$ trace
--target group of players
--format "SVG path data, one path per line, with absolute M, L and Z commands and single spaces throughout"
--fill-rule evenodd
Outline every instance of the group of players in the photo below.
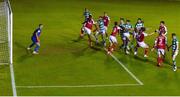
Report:
M 131 53 L 129 51 L 133 49 L 134 49 L 134 55 L 137 55 L 138 49 L 139 47 L 144 48 L 144 57 L 148 57 L 148 53 L 149 47 L 144 41 L 144 40 L 146 36 L 150 36 L 156 33 L 158 33 L 158 35 L 156 39 L 155 40 L 153 48 L 151 50 L 152 52 L 155 48 L 157 51 L 158 56 L 157 61 L 157 66 L 162 66 L 162 64 L 165 58 L 165 52 L 166 48 L 169 52 L 169 50 L 172 46 L 172 52 L 173 70 L 176 71 L 177 69 L 176 62 L 175 60 L 179 50 L 179 43 L 176 37 L 176 33 L 172 33 L 172 44 L 169 46 L 168 47 L 167 40 L 167 36 L 166 38 L 167 32 L 167 28 L 164 21 L 160 21 L 160 24 L 159 29 L 155 30 L 155 32 L 149 34 L 145 33 L 146 29 L 144 26 L 144 23 L 142 19 L 140 18 L 137 19 L 137 23 L 136 23 L 134 28 L 129 20 L 124 21 L 126 20 L 124 18 L 120 18 L 120 23 L 116 22 L 114 22 L 114 26 L 110 35 L 108 36 L 107 30 L 110 22 L 110 18 L 105 11 L 103 16 L 99 16 L 99 18 L 96 23 L 95 20 L 94 22 L 92 15 L 86 7 L 85 10 L 83 14 L 85 18 L 84 22 L 82 23 L 83 25 L 81 29 L 80 37 L 83 38 L 85 34 L 86 35 L 88 36 L 88 42 L 90 47 L 92 47 L 92 38 L 94 38 L 96 42 L 96 44 L 99 44 L 99 41 L 98 36 L 101 36 L 102 40 L 102 42 L 101 42 L 105 49 L 107 47 L 107 54 L 111 54 L 112 52 L 116 50 L 118 43 L 117 39 L 117 35 L 120 35 L 122 41 L 122 45 L 119 47 L 124 50 L 126 54 L 127 54 Z M 106 39 L 109 39 L 109 46 L 107 46 L 106 45 Z M 132 35 L 132 38 L 129 37 Z M 135 47 L 134 45 L 135 43 Z

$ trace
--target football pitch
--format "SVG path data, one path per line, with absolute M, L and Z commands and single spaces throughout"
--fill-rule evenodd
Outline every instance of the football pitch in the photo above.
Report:
M 119 49 L 111 55 L 107 55 L 105 50 L 99 46 L 94 46 L 90 48 L 87 43 L 87 36 L 83 39 L 78 39 L 84 18 L 83 15 L 84 8 L 88 8 L 92 14 L 94 19 L 97 20 L 99 16 L 103 15 L 103 11 L 107 12 L 111 19 L 110 25 L 108 28 L 108 34 L 110 34 L 113 26 L 113 21 L 119 21 L 119 17 L 129 18 L 134 26 L 138 17 L 142 18 L 146 27 L 148 28 L 147 33 L 150 33 L 159 27 L 159 21 L 164 20 L 168 29 L 168 44 L 171 44 L 171 33 L 175 32 L 180 39 L 180 23 L 179 25 L 180 17 L 180 1 L 172 0 L 11 0 L 12 9 L 14 14 L 13 34 L 14 72 L 17 94 L 19 96 L 66 96 L 64 95 L 73 96 L 71 95 L 80 96 L 116 96 L 127 95 L 144 96 L 148 95 L 153 96 L 176 95 L 180 95 L 180 56 L 177 56 L 177 63 L 178 69 L 175 73 L 172 69 L 171 51 L 167 52 L 163 67 L 156 67 L 156 60 L 157 56 L 156 52 L 149 52 L 148 58 L 143 58 L 143 49 L 139 49 L 138 55 L 136 58 L 132 53 L 129 55 L 125 55 L 123 51 Z M 0 65 L 0 96 L 12 96 L 11 78 L 10 73 L 9 65 Z M 31 42 L 31 36 L 34 30 L 41 22 L 44 26 L 41 38 L 41 46 L 39 55 L 32 55 L 31 51 L 27 51 L 26 49 Z M 152 47 L 157 34 L 146 38 L 144 41 Z M 118 35 L 118 41 L 120 45 L 122 41 Z

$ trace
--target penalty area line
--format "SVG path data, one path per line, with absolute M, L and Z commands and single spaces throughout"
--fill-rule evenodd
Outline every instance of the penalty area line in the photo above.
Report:
M 137 86 L 141 84 L 110 84 L 108 85 L 73 85 L 75 86 L 71 85 L 73 86 L 69 85 L 55 86 L 15 86 L 18 88 L 90 88 L 103 87 L 116 87 L 129 86 Z
M 116 62 L 117 62 L 127 71 L 130 76 L 131 74 L 131 77 L 137 81 L 139 85 L 144 85 L 143 82 L 140 81 L 128 68 L 119 60 L 117 59 L 119 58 L 115 57 L 111 52 L 110 55 Z M 107 53 L 108 50 L 105 48 L 104 49 Z

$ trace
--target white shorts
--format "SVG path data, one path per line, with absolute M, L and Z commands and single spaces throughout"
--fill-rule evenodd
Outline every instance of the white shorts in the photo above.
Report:
M 165 53 L 165 50 L 163 49 L 158 49 L 157 51 L 159 58 L 162 54 L 164 57 Z
M 126 32 L 122 34 L 124 35 L 124 36 L 128 38 L 130 37 L 130 36 L 129 32 Z
M 105 32 L 105 28 L 104 30 L 100 30 L 95 33 L 98 34 L 103 34 L 104 35 L 106 31 Z
M 137 42 L 139 47 L 146 48 L 148 48 L 148 46 L 144 41 L 142 42 Z
M 175 59 L 178 54 L 179 50 L 176 50 L 172 55 L 172 59 L 175 60 Z
M 110 43 L 117 43 L 117 40 L 115 36 L 110 35 L 109 39 Z
M 86 34 L 90 35 L 91 33 L 91 29 L 90 29 L 86 27 L 83 28 Z

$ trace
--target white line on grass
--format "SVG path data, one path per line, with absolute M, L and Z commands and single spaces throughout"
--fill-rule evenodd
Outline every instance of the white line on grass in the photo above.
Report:
M 138 83 L 139 84 L 114 84 L 100 85 L 58 85 L 60 86 L 56 85 L 58 86 L 54 85 L 55 86 L 51 85 L 46 85 L 48 86 L 44 85 L 45 86 L 41 85 L 43 86 L 38 85 L 40 86 L 37 85 L 36 87 L 36 85 L 32 86 L 34 85 L 30 86 L 26 85 L 28 86 L 24 85 L 25 86 L 21 85 L 15 87 L 20 88 L 89 88 L 104 87 L 114 87 L 129 86 L 135 86 L 144 85 L 133 73 L 126 68 L 124 64 L 121 63 L 123 62 L 120 62 L 111 52 L 110 54 L 114 59 L 116 61 L 131 75 Z M 106 47 L 105 50 L 107 51 Z
M 115 58 L 113 59 L 118 62 L 131 76 L 140 84 L 138 85 L 144 85 L 132 72 L 128 69 L 126 67 L 123 63 L 119 60 L 111 53 L 109 54 L 113 57 L 111 58 Z M 109 51 L 105 48 L 104 47 L 105 51 Z
M 73 86 L 69 85 L 65 86 L 67 85 L 57 86 L 17 86 L 17 88 L 88 88 L 92 87 L 90 88 L 101 87 L 113 87 L 126 86 L 137 86 L 141 84 L 110 84 L 108 85 L 75 85 L 74 86 L 72 85 Z
M 13 64 L 10 64 L 10 68 L 11 76 L 11 80 L 13 92 L 13 96 L 16 97 L 17 95 L 16 87 L 15 83 L 15 79 L 14 74 Z

